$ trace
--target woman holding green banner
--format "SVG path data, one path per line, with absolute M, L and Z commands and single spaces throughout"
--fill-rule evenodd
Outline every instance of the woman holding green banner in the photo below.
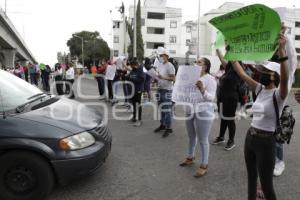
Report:
M 235 146 L 235 141 L 234 143 L 236 128 L 235 120 L 236 112 L 239 100 L 239 88 L 241 81 L 240 77 L 237 74 L 232 67 L 232 63 L 225 60 L 223 55 L 219 49 L 217 49 L 217 54 L 222 64 L 225 69 L 225 73 L 219 80 L 219 86 L 217 96 L 218 109 L 220 114 L 221 121 L 219 135 L 213 142 L 214 145 L 219 145 L 217 144 L 225 143 L 225 133 L 228 128 L 229 134 L 229 138 L 225 147 L 226 151 L 232 150 Z
M 256 92 L 257 98 L 252 107 L 253 113 L 253 119 L 250 127 L 247 133 L 244 152 L 248 176 L 248 200 L 256 200 L 257 178 L 259 175 L 263 192 L 267 200 L 276 200 L 276 197 L 273 185 L 273 172 L 275 164 L 275 153 L 276 143 L 274 138 L 274 134 L 276 127 L 276 117 L 274 105 L 276 101 L 280 112 L 281 113 L 285 104 L 289 90 L 289 71 L 292 71 L 292 66 L 288 66 L 287 60 L 289 59 L 286 55 L 286 39 L 284 35 L 280 34 L 278 41 L 279 46 L 278 51 L 280 64 L 273 62 L 268 62 L 265 64 L 259 66 L 261 73 L 260 81 L 258 82 L 254 80 L 246 74 L 241 66 L 238 62 L 233 62 L 234 69 L 241 78 Z

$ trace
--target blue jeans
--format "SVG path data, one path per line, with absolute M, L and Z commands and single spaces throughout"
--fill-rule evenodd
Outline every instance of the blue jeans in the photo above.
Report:
M 161 109 L 161 118 L 160 122 L 162 126 L 165 126 L 165 128 L 170 129 L 172 124 L 172 106 L 173 104 L 171 100 L 172 92 L 171 90 L 159 89 L 158 88 L 157 95 L 159 108 Z
M 277 143 L 276 142 L 275 154 L 277 159 L 281 161 L 283 161 L 283 144 Z
M 209 156 L 209 136 L 210 132 L 214 119 L 214 111 L 213 107 L 208 107 L 206 111 L 201 112 L 197 113 L 187 114 L 186 115 L 188 118 L 185 123 L 186 123 L 186 128 L 188 133 L 189 141 L 188 154 L 188 158 L 193 158 L 195 154 L 195 149 L 197 144 L 197 140 L 199 141 L 201 153 L 201 164 L 206 165 L 208 164 Z

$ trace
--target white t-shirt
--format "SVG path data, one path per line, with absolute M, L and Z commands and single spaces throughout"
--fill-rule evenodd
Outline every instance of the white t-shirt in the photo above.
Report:
M 213 102 L 214 100 L 216 95 L 217 83 L 215 79 L 216 78 L 209 74 L 207 74 L 199 78 L 199 80 L 202 81 L 205 90 L 204 94 L 200 93 L 201 97 L 200 95 L 199 103 L 193 105 L 193 110 L 192 111 L 190 106 L 185 107 L 185 111 L 187 114 L 196 112 L 194 113 L 202 112 L 208 109 L 209 108 L 213 108 L 214 104 Z
M 160 75 L 165 76 L 175 75 L 175 67 L 169 62 L 165 63 L 160 63 L 157 69 L 157 70 Z M 159 89 L 172 90 L 173 88 L 173 81 L 164 80 L 160 79 L 159 81 L 158 79 L 158 87 Z
M 258 129 L 270 132 L 274 132 L 276 128 L 276 114 L 274 105 L 273 100 L 273 95 L 275 91 L 275 94 L 279 110 L 279 115 L 281 114 L 287 98 L 283 100 L 280 96 L 278 88 L 270 89 L 265 89 L 265 87 L 258 83 L 255 93 L 258 94 L 257 98 L 252 107 L 253 117 L 252 121 L 251 126 Z
M 74 80 L 75 78 L 74 68 L 72 67 L 70 67 L 66 72 L 66 79 L 69 80 Z

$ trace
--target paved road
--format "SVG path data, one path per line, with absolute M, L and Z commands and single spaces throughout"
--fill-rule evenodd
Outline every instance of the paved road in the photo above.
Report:
M 246 172 L 243 155 L 243 147 L 245 135 L 250 122 L 249 120 L 241 120 L 237 122 L 236 142 L 237 147 L 229 152 L 224 151 L 222 146 L 211 146 L 209 173 L 204 177 L 196 180 L 193 176 L 198 165 L 193 166 L 189 168 L 182 168 L 178 167 L 179 162 L 184 159 L 187 145 L 187 135 L 185 129 L 184 122 L 180 121 L 174 121 L 174 127 L 175 133 L 166 139 L 162 139 L 160 134 L 153 133 L 153 129 L 159 124 L 151 118 L 152 114 L 151 109 L 146 107 L 143 114 L 144 123 L 142 127 L 138 128 L 133 127 L 129 122 L 110 119 L 108 124 L 113 134 L 113 144 L 112 151 L 106 163 L 94 175 L 75 182 L 65 187 L 57 187 L 47 200 L 161 200 L 165 199 L 180 200 L 246 200 L 247 186 Z M 296 133 L 291 144 L 285 146 L 285 150 L 286 170 L 282 176 L 275 179 L 275 185 L 277 194 L 279 200 L 298 200 L 300 195 L 299 187 L 300 181 L 299 177 L 300 173 L 300 123 L 296 122 Z M 92 81 L 84 81 L 85 93 L 97 93 L 96 82 Z M 289 104 L 294 106 L 294 110 L 297 120 L 300 121 L 300 108 L 290 96 Z M 219 125 L 219 121 L 216 119 L 211 132 L 210 141 L 218 135 Z

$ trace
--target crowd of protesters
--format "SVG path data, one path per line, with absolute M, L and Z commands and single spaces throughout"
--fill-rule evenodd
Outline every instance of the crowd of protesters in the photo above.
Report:
M 254 200 L 258 196 L 270 200 L 276 199 L 273 183 L 273 176 L 280 176 L 285 168 L 283 156 L 283 145 L 274 141 L 274 132 L 276 128 L 276 116 L 273 102 L 275 97 L 280 114 L 287 100 L 296 66 L 296 57 L 290 40 L 281 33 L 278 39 L 278 50 L 272 59 L 258 64 L 243 63 L 243 61 L 227 61 L 220 50 L 215 51 L 221 62 L 220 70 L 215 74 L 210 73 L 211 64 L 210 60 L 204 57 L 199 59 L 195 62 L 195 67 L 200 67 L 199 81 L 195 83 L 201 94 L 200 104 L 196 104 L 184 110 L 187 117 L 185 122 L 188 139 L 187 158 L 178 165 L 185 168 L 195 163 L 195 151 L 198 141 L 200 146 L 200 166 L 195 173 L 195 177 L 202 177 L 208 172 L 209 154 L 209 138 L 211 127 L 214 121 L 214 109 L 213 102 L 217 102 L 220 119 L 220 127 L 219 136 L 211 144 L 218 145 L 225 142 L 225 133 L 228 128 L 229 136 L 224 149 L 230 151 L 235 147 L 236 119 L 236 114 L 240 105 L 244 105 L 253 100 L 252 113 L 252 122 L 246 137 L 244 152 L 248 176 L 248 200 Z M 173 132 L 172 123 L 174 104 L 172 100 L 173 85 L 176 80 L 176 67 L 171 63 L 168 51 L 163 48 L 158 48 L 156 61 L 146 58 L 143 63 L 134 58 L 119 58 L 115 61 L 103 61 L 96 71 L 104 76 L 96 77 L 98 83 L 100 96 L 103 96 L 106 86 L 109 94 L 108 99 L 113 103 L 118 90 L 123 89 L 123 93 L 126 97 L 124 101 L 133 107 L 131 120 L 137 128 L 142 125 L 142 108 L 145 102 L 153 101 L 150 86 L 152 82 L 157 85 L 156 100 L 161 113 L 160 124 L 153 132 L 163 132 L 162 137 L 166 138 Z M 115 77 L 111 80 L 106 80 L 104 75 L 109 67 L 115 67 Z M 155 80 L 146 72 L 154 68 L 158 75 Z M 300 91 L 296 95 L 296 99 L 300 101 Z M 144 103 L 141 102 L 144 92 Z M 133 94 L 130 98 L 125 94 Z M 122 85 L 116 83 L 122 81 Z M 263 106 L 263 111 L 259 108 Z
M 213 103 L 216 102 L 220 116 L 220 128 L 218 137 L 211 142 L 215 146 L 226 142 L 225 135 L 227 128 L 229 135 L 224 150 L 230 151 L 235 147 L 236 119 L 236 114 L 238 110 L 238 105 L 244 105 L 252 100 L 252 123 L 247 132 L 244 149 L 244 153 L 248 177 L 248 200 L 255 200 L 257 196 L 270 200 L 276 199 L 273 183 L 273 176 L 279 176 L 283 173 L 285 166 L 283 155 L 283 145 L 275 142 L 274 137 L 276 126 L 276 115 L 273 103 L 275 101 L 280 114 L 286 103 L 291 88 L 296 65 L 296 54 L 290 40 L 283 34 L 284 27 L 278 38 L 278 48 L 272 59 L 258 64 L 243 63 L 243 61 L 226 61 L 221 50 L 217 49 L 216 53 L 221 63 L 220 68 L 215 74 L 210 74 L 211 64 L 209 59 L 204 57 L 200 58 L 193 64 L 201 69 L 199 80 L 195 83 L 200 93 L 199 103 L 185 108 L 184 111 L 187 118 L 185 122 L 188 139 L 187 156 L 179 165 L 184 168 L 195 163 L 195 151 L 198 141 L 200 146 L 200 166 L 195 173 L 195 177 L 202 177 L 208 172 L 209 154 L 210 148 L 209 137 L 214 120 L 215 112 Z M 92 65 L 90 70 L 98 85 L 100 100 L 107 100 L 112 106 L 120 100 L 120 93 L 123 97 L 124 104 L 132 114 L 131 122 L 137 127 L 142 126 L 142 108 L 146 103 L 156 101 L 160 114 L 160 121 L 158 127 L 152 131 L 156 133 L 163 132 L 162 137 L 166 138 L 175 131 L 172 127 L 173 112 L 175 102 L 172 102 L 173 85 L 176 80 L 177 64 L 170 56 L 168 49 L 159 47 L 155 58 L 146 58 L 142 61 L 134 58 L 119 57 L 115 60 L 107 59 L 102 60 L 99 66 Z M 17 76 L 37 86 L 41 81 L 44 91 L 50 91 L 49 81 L 51 70 L 48 65 L 42 67 L 32 64 L 21 66 L 17 64 L 12 72 Z M 53 75 L 58 95 L 68 94 L 70 98 L 76 98 L 72 89 L 75 78 L 75 73 L 72 65 L 63 66 L 57 63 Z M 156 99 L 152 98 L 152 85 L 156 85 Z M 300 103 L 300 91 L 295 94 L 296 100 Z M 153 70 L 157 73 L 155 77 L 147 72 Z M 225 46 L 227 52 L 230 46 Z

